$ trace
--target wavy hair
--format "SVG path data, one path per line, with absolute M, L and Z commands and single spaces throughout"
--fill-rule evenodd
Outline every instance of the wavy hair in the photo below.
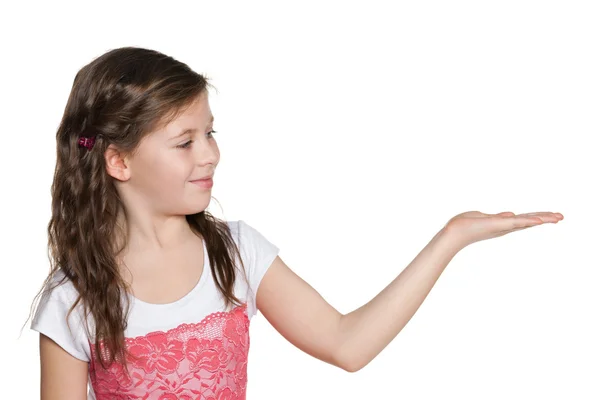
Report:
M 52 215 L 47 228 L 48 238 L 48 250 L 51 267 L 42 289 L 53 290 L 48 286 L 59 270 L 65 275 L 55 287 L 70 279 L 79 294 L 69 310 L 69 314 L 82 302 L 86 322 L 90 312 L 95 325 L 94 344 L 98 360 L 103 367 L 119 360 L 127 370 L 126 360 L 129 355 L 124 342 L 130 299 L 125 295 L 131 288 L 120 275 L 116 256 L 125 246 L 119 247 L 113 238 L 127 231 L 117 224 L 119 211 L 124 211 L 124 205 L 118 194 L 113 177 L 106 172 L 105 151 L 111 143 L 125 154 L 134 154 L 142 139 L 150 133 L 168 124 L 200 96 L 208 93 L 208 88 L 213 87 L 204 76 L 194 71 L 187 65 L 155 50 L 133 47 L 123 47 L 108 51 L 80 69 L 76 75 L 56 136 L 57 146 L 56 166 L 51 190 L 52 198 Z M 236 275 L 234 261 L 236 256 L 244 268 L 239 249 L 233 239 L 227 221 L 218 219 L 205 210 L 185 217 L 192 231 L 204 240 L 207 248 L 213 278 L 225 301 L 226 307 L 243 304 L 233 293 Z M 89 150 L 78 145 L 80 135 L 97 137 L 94 146 Z

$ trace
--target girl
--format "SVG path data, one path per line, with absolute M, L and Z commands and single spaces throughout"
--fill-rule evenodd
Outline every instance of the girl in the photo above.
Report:
M 525 228 L 562 219 L 562 214 L 547 212 L 524 214 L 466 212 L 451 219 L 397 278 L 369 303 L 343 316 L 280 260 L 279 249 L 245 221 L 220 221 L 206 211 L 220 155 L 213 129 L 214 117 L 208 103 L 208 80 L 177 60 L 153 50 L 127 47 L 109 51 L 81 69 L 77 74 L 57 134 L 57 159 L 52 191 L 52 215 L 48 228 L 51 267 L 30 327 L 40 333 L 41 393 L 44 400 L 125 399 L 245 399 L 250 318 L 259 310 L 286 339 L 306 353 L 345 370 L 358 371 L 380 353 L 412 317 L 454 254 L 469 244 Z

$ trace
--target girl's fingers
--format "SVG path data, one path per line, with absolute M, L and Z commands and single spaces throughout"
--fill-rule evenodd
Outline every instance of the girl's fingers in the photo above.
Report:
M 545 222 L 540 218 L 535 217 L 533 218 L 529 217 L 523 220 L 522 218 L 519 222 L 518 222 L 510 229 L 504 230 L 499 232 L 498 231 L 499 235 L 504 235 L 508 233 L 525 229 L 535 226 L 543 224 Z
M 529 218 L 522 219 L 518 221 L 515 225 L 515 228 L 523 228 L 531 226 L 538 225 L 544 223 L 544 220 L 540 218 L 536 218 L 528 217 Z
M 537 225 L 545 223 L 554 222 L 554 223 L 558 222 L 561 218 L 554 213 L 541 212 L 539 213 L 532 213 L 517 215 L 515 218 L 515 228 L 523 228 Z
M 515 221 L 516 223 L 512 229 L 503 230 L 498 232 L 498 236 L 502 236 L 508 233 L 525 229 L 545 223 L 549 223 L 551 222 L 555 223 L 564 218 L 561 213 L 543 212 L 536 212 L 532 213 L 522 214 L 514 216 Z
M 517 216 L 536 217 L 548 217 L 552 218 L 561 219 L 563 218 L 562 214 L 553 212 L 533 212 L 531 213 L 526 213 L 517 215 Z

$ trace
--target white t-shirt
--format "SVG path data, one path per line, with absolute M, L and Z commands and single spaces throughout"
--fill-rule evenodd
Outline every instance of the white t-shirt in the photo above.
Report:
M 70 330 L 66 323 L 66 314 L 78 295 L 72 283 L 68 281 L 42 296 L 30 328 L 48 336 L 74 357 L 89 362 L 89 384 L 88 399 L 185 399 L 210 398 L 245 399 L 247 377 L 246 372 L 249 343 L 249 322 L 257 312 L 255 295 L 266 271 L 278 254 L 279 248 L 265 238 L 262 234 L 242 220 L 228 222 L 235 244 L 239 246 L 251 290 L 242 276 L 237 276 L 233 293 L 245 303 L 226 312 L 225 303 L 212 277 L 207 248 L 204 242 L 204 270 L 196 286 L 182 298 L 169 304 L 149 304 L 129 295 L 131 302 L 125 338 L 127 348 L 138 360 L 128 359 L 129 376 L 117 362 L 104 371 L 95 358 L 94 338 L 89 336 L 85 329 L 82 304 L 78 304 L 69 317 Z M 89 314 L 87 322 L 93 336 L 94 325 Z M 61 273 L 55 277 L 55 282 L 65 276 Z

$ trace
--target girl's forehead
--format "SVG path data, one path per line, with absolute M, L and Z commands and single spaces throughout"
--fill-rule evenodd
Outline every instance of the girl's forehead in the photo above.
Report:
M 181 125 L 194 124 L 203 124 L 212 122 L 214 119 L 208 100 L 207 96 L 202 96 L 187 107 L 179 112 L 177 116 L 168 126 L 170 128 L 177 129 L 181 128 Z

